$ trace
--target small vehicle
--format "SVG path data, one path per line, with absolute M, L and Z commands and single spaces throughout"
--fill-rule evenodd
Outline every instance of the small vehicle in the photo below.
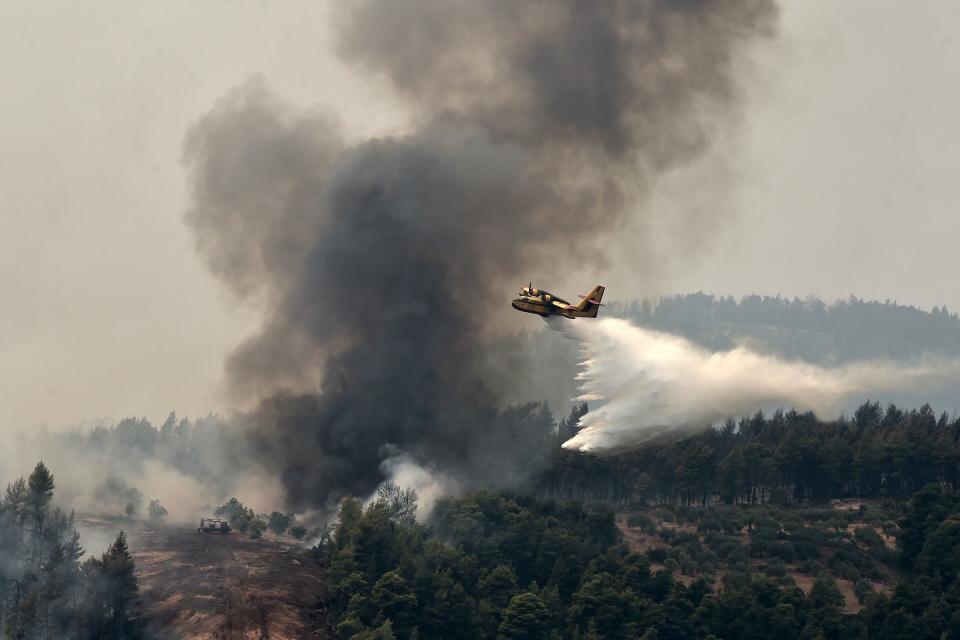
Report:
M 218 532 L 225 535 L 231 530 L 231 528 L 226 520 L 217 518 L 201 518 L 198 532 L 209 533 L 216 533 Z

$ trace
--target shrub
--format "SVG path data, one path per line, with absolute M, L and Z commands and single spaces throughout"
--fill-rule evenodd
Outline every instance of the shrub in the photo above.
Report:
M 741 546 L 734 548 L 726 557 L 727 562 L 732 564 L 737 563 L 745 563 L 748 559 L 748 555 L 745 548 L 741 544 Z
M 875 593 L 874 591 L 872 582 L 868 579 L 862 578 L 855 583 L 854 588 L 854 592 L 858 600 L 861 604 L 865 604 L 868 598 Z
M 269 515 L 268 527 L 272 532 L 278 535 L 282 534 L 289 526 L 291 521 L 291 517 L 275 511 Z
M 688 522 L 693 521 L 696 517 L 697 509 L 684 505 L 680 505 L 675 508 L 678 523 L 679 522 Z
M 786 563 L 792 562 L 794 559 L 794 550 L 792 544 L 785 542 L 780 542 L 776 543 L 773 543 L 768 546 L 767 553 L 770 556 L 778 559 Z
M 777 521 L 772 518 L 764 516 L 758 519 L 755 525 L 755 531 L 772 532 L 775 536 L 779 529 L 779 525 Z
M 662 548 L 651 548 L 646 551 L 647 557 L 653 562 L 659 563 L 663 564 L 667 557 L 666 554 L 666 550 Z
M 743 558 L 746 558 L 746 552 L 744 549 L 742 544 L 736 541 L 725 541 L 713 548 L 718 558 L 729 560 L 731 556 L 735 553 L 742 555 Z
M 626 524 L 628 528 L 639 528 L 645 532 L 656 532 L 656 527 L 654 522 L 650 517 L 643 514 L 630 514 L 627 518 Z
M 804 528 L 804 525 L 801 519 L 791 516 L 784 519 L 782 523 L 782 527 L 785 532 L 792 533 L 798 531 Z
M 267 529 L 268 525 L 266 521 L 259 517 L 255 517 L 250 520 L 249 527 L 248 525 L 250 537 L 254 539 L 258 539 L 262 537 L 263 532 Z
M 292 536 L 298 540 L 302 540 L 305 538 L 307 531 L 306 527 L 300 525 L 296 525 L 291 527 L 289 532 Z
M 155 499 L 150 501 L 148 508 L 148 515 L 151 521 L 161 521 L 169 512 L 160 504 L 159 500 Z
M 761 539 L 752 541 L 749 546 L 749 557 L 765 557 L 768 553 L 772 543 Z
M 813 576 L 819 575 L 825 571 L 825 567 L 820 563 L 814 560 L 805 560 L 798 565 L 798 570 L 802 573 Z
M 815 579 L 809 598 L 811 603 L 814 608 L 833 608 L 842 606 L 844 603 L 844 598 L 839 590 L 833 577 L 823 574 Z
M 884 544 L 882 539 L 873 527 L 858 527 L 855 531 L 854 538 L 857 542 L 869 548 L 883 547 Z
M 802 560 L 814 560 L 820 558 L 820 551 L 818 546 L 812 542 L 803 540 L 795 540 L 789 544 L 791 544 L 795 558 Z
M 231 498 L 228 502 L 222 505 L 215 510 L 215 515 L 219 517 L 223 517 L 227 519 L 231 527 L 242 533 L 246 533 L 250 527 L 252 522 L 256 519 L 256 515 L 253 510 L 247 507 L 236 498 Z M 263 534 L 261 529 L 260 534 Z
M 698 527 L 698 530 L 704 532 L 719 532 L 723 530 L 722 523 L 717 518 L 707 517 L 703 519 Z
M 775 559 L 768 563 L 764 569 L 764 573 L 769 576 L 779 578 L 783 577 L 787 575 L 787 569 L 783 562 L 778 559 Z
M 859 571 L 852 564 L 845 562 L 834 562 L 832 560 L 828 562 L 828 566 L 836 575 L 854 582 L 859 581 L 862 577 Z

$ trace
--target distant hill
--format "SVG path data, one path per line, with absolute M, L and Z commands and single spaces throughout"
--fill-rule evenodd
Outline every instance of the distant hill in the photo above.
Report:
M 725 350 L 744 342 L 760 352 L 827 365 L 840 364 L 856 360 L 883 358 L 909 360 L 928 352 L 960 357 L 960 317 L 944 308 L 936 307 L 928 311 L 891 302 L 867 301 L 853 297 L 828 304 L 816 297 L 804 299 L 749 295 L 738 301 L 729 296 L 719 297 L 698 292 L 661 298 L 655 301 L 646 300 L 611 304 L 606 311 L 610 315 L 626 318 L 642 326 L 678 334 L 714 350 Z

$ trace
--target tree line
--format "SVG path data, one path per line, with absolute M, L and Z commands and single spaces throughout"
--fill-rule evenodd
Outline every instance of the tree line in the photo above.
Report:
M 138 588 L 134 562 L 127 545 L 125 534 L 121 532 L 104 554 L 80 562 L 85 553 L 74 525 L 74 517 L 52 504 L 55 483 L 53 473 L 40 461 L 26 480 L 21 477 L 7 485 L 0 506 L 0 628 L 4 638 L 84 640 L 89 639 L 133 639 L 141 636 L 141 622 L 136 612 Z
M 761 504 L 769 501 L 791 503 L 846 498 L 907 498 L 930 482 L 956 490 L 960 484 L 960 419 L 952 419 L 945 413 L 938 415 L 927 405 L 911 411 L 867 401 L 852 416 L 823 422 L 810 412 L 778 411 L 767 417 L 762 412 L 708 430 L 699 436 L 673 443 L 654 445 L 636 451 L 603 457 L 564 450 L 558 445 L 574 434 L 585 406 L 576 408 L 569 417 L 561 421 L 552 460 L 538 476 L 533 489 L 544 497 L 608 501 L 619 505 L 659 503 L 702 504 Z

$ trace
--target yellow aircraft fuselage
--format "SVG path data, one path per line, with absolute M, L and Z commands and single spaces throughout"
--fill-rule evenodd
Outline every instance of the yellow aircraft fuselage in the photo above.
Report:
M 589 295 L 581 296 L 582 300 L 575 305 L 546 291 L 533 288 L 531 283 L 530 287 L 525 287 L 520 291 L 519 296 L 512 301 L 512 306 L 519 311 L 547 317 L 554 315 L 559 315 L 572 319 L 580 317 L 596 317 L 599 309 L 604 291 L 604 287 L 599 285 L 592 290 Z

